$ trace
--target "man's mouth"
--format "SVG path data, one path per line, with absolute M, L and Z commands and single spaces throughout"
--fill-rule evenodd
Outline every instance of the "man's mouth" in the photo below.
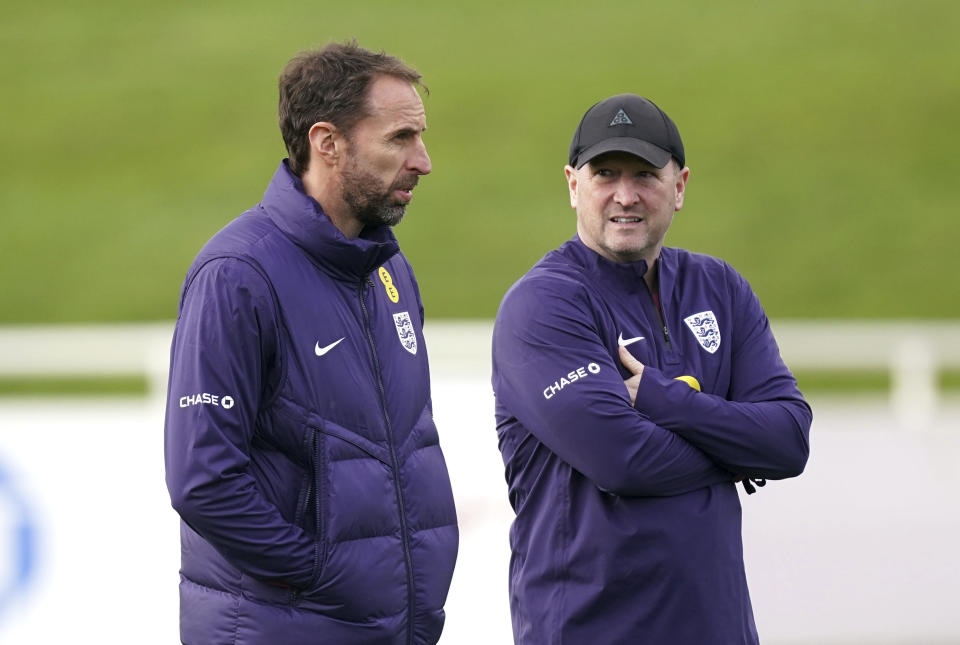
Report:
M 644 220 L 640 217 L 636 217 L 618 216 L 616 217 L 612 217 L 610 221 L 621 224 L 638 223 L 642 222 Z
M 408 181 L 394 186 L 393 192 L 397 194 L 402 202 L 405 203 L 409 202 L 412 198 L 412 191 L 417 184 L 419 179 L 415 178 L 411 181 Z

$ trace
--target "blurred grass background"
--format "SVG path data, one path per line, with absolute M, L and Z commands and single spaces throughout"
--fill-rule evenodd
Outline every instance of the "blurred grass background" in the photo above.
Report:
M 574 234 L 562 171 L 571 134 L 586 107 L 609 95 L 630 90 L 651 97 L 675 119 L 683 135 L 692 176 L 686 204 L 668 235 L 668 244 L 721 256 L 748 277 L 772 318 L 959 318 L 957 282 L 960 196 L 956 182 L 960 93 L 960 3 L 943 0 L 750 1 L 663 3 L 611 0 L 601 3 L 488 1 L 483 3 L 409 2 L 306 3 L 106 1 L 79 3 L 9 0 L 0 11 L 0 74 L 3 90 L 0 264 L 0 323 L 173 320 L 184 271 L 201 245 L 230 219 L 257 202 L 284 152 L 276 121 L 276 78 L 295 52 L 331 41 L 356 37 L 363 46 L 396 54 L 420 70 L 429 88 L 427 142 L 435 172 L 422 181 L 397 235 L 418 273 L 429 318 L 492 318 L 504 290 L 544 253 Z
M 144 375 L 117 375 L 105 377 L 0 377 L 0 397 L 54 397 L 75 396 L 84 397 L 106 395 L 112 398 L 121 397 L 142 398 L 150 393 L 150 384 Z M 794 371 L 800 388 L 805 394 L 841 393 L 845 396 L 859 393 L 872 394 L 890 389 L 890 375 L 885 371 L 849 369 L 851 370 L 812 371 L 808 370 Z M 954 392 L 960 390 L 960 372 L 946 371 L 939 376 L 937 385 L 940 389 Z

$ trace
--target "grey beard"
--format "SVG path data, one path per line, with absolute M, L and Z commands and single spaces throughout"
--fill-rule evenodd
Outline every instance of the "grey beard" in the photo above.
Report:
M 403 219 L 407 205 L 391 203 L 392 188 L 385 191 L 381 188 L 377 178 L 362 170 L 354 168 L 349 168 L 342 171 L 343 186 L 342 190 L 344 202 L 350 207 L 358 221 L 365 226 L 378 226 L 382 225 L 395 226 Z

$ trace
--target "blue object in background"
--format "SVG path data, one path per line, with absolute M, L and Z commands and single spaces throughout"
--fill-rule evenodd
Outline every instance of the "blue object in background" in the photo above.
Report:
M 0 619 L 16 597 L 26 588 L 36 568 L 36 527 L 33 522 L 27 500 L 17 488 L 12 478 L 0 463 L 0 498 L 10 510 L 8 518 L 0 517 L 0 530 L 7 533 L 8 539 L 0 543 L 9 542 L 5 553 L 0 553 L 0 557 L 13 563 L 9 574 L 0 580 Z

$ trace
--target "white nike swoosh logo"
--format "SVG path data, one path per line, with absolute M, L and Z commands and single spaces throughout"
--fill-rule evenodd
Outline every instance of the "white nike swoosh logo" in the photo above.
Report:
M 625 347 L 631 344 L 644 339 L 644 337 L 642 336 L 625 339 L 623 338 L 622 331 L 618 338 L 618 346 Z
M 345 339 L 345 337 L 343 337 L 338 340 L 322 348 L 319 346 L 319 342 L 316 343 L 315 348 L 315 352 L 316 356 L 323 356 L 331 350 L 337 345 Z

